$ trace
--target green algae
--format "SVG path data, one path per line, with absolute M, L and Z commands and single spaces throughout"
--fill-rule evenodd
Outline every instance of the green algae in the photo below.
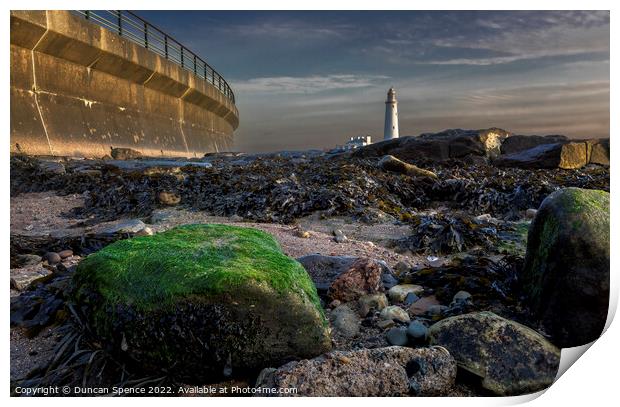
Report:
M 139 310 L 169 309 L 180 301 L 190 298 L 208 298 L 228 293 L 247 285 L 269 287 L 279 293 L 293 293 L 315 305 L 319 312 L 323 314 L 315 287 L 301 264 L 283 254 L 278 244 L 271 235 L 256 229 L 214 224 L 197 224 L 178 227 L 152 236 L 139 237 L 116 242 L 83 260 L 76 271 L 75 280 L 78 287 L 85 285 L 96 290 L 108 304 L 127 304 Z

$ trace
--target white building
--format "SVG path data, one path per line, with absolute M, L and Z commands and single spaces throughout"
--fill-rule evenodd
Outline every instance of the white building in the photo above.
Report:
M 400 137 L 399 136 L 398 115 L 397 101 L 395 89 L 392 86 L 387 93 L 386 108 L 385 118 L 384 133 L 384 140 L 388 140 Z
M 342 148 L 344 150 L 351 150 L 362 147 L 367 145 L 372 144 L 371 137 L 370 135 L 364 135 L 366 136 L 361 136 L 351 137 L 345 144 Z

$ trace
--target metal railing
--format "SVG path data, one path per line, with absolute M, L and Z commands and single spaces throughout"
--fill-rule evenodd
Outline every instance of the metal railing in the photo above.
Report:
M 175 63 L 214 86 L 234 103 L 235 99 L 233 91 L 223 77 L 201 58 L 170 36 L 130 11 L 112 10 L 95 11 L 83 10 L 74 11 L 91 22 L 110 30 L 127 39 L 156 53 L 170 61 Z

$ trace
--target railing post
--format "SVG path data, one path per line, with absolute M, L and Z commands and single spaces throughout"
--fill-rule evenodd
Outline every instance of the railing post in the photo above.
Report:
M 165 58 L 168 59 L 168 39 L 167 35 L 164 35 L 164 44 L 165 54 Z
M 90 11 L 88 10 L 85 11 L 85 16 L 86 20 L 88 20 L 90 16 Z
M 194 73 L 196 76 L 197 72 L 197 58 L 195 54 L 194 54 L 193 59 L 194 69 Z
M 212 78 L 211 82 L 214 86 L 215 84 L 215 70 L 214 72 L 213 68 L 211 68 L 212 74 Z
M 184 66 L 184 59 L 183 46 L 180 46 L 181 67 L 183 68 Z
M 204 77 L 205 81 L 208 81 L 207 76 L 207 70 L 206 65 L 207 67 L 206 63 L 203 64 L 204 72 Z
M 120 10 L 117 10 L 116 15 L 117 13 L 118 28 L 118 32 L 119 36 L 122 36 L 122 15 Z
M 148 25 L 145 21 L 144 24 L 144 32 L 145 48 L 149 49 L 148 48 Z

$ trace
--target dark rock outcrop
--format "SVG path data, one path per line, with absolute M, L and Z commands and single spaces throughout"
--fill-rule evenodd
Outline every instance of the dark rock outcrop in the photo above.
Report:
M 578 169 L 583 167 L 588 163 L 587 158 L 587 146 L 585 142 L 570 142 L 566 143 L 544 144 L 522 151 L 510 154 L 503 155 L 494 160 L 494 164 L 501 167 L 514 167 L 532 169 L 551 169 L 555 168 L 570 169 Z
M 277 369 L 271 369 L 261 372 L 256 387 L 265 389 L 274 388 L 279 389 L 296 388 L 297 392 L 293 394 L 284 392 L 275 394 L 257 393 L 257 395 L 292 396 L 340 396 L 371 397 L 412 395 L 425 396 L 435 396 L 446 395 L 454 385 L 456 374 L 456 364 L 453 358 L 445 348 L 437 347 L 415 349 L 396 346 L 383 348 L 355 350 L 346 352 L 334 351 L 310 360 L 289 363 Z
M 501 149 L 501 154 L 511 154 L 531 149 L 540 145 L 549 144 L 565 143 L 569 141 L 566 136 L 560 135 L 548 135 L 544 136 L 532 135 L 514 135 L 507 138 L 502 142 Z
M 560 351 L 541 335 L 533 330 L 515 322 L 502 318 L 491 312 L 478 312 L 447 318 L 431 326 L 430 331 L 430 344 L 445 347 L 456 360 L 459 367 L 464 369 L 481 378 L 483 387 L 498 395 L 504 396 L 525 394 L 542 390 L 551 386 L 559 368 Z
M 352 154 L 356 157 L 381 157 L 387 155 L 391 155 L 401 160 L 409 161 L 414 160 L 445 161 L 451 159 L 460 159 L 473 156 L 484 157 L 497 157 L 501 152 L 500 148 L 503 140 L 511 134 L 507 131 L 496 128 L 476 130 L 449 129 L 438 133 L 425 133 L 417 137 L 408 136 L 372 144 L 355 150 Z
M 604 191 L 567 188 L 552 193 L 542 203 L 530 227 L 524 269 L 521 277 L 531 310 L 540 320 L 546 332 L 557 346 L 564 347 L 580 346 L 597 339 L 604 328 L 608 311 L 610 283 L 610 194 Z

